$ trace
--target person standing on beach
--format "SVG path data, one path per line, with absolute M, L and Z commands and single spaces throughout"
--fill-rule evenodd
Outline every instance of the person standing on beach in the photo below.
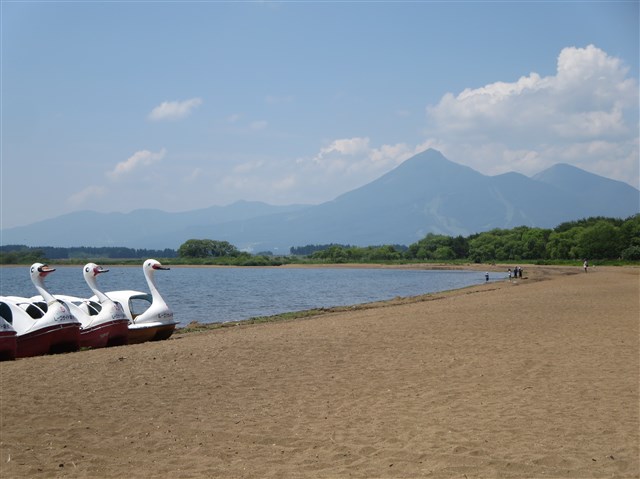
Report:
M 585 259 L 583 264 L 584 272 L 587 273 L 588 271 L 588 263 L 587 259 Z
M 485 272 L 485 281 L 488 282 L 489 280 L 489 273 L 487 272 Z

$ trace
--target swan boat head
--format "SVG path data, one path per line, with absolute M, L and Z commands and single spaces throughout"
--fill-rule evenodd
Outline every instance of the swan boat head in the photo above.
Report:
M 84 308 L 92 315 L 103 316 L 111 320 L 128 320 L 121 304 L 114 301 L 99 289 L 97 285 L 97 276 L 110 270 L 94 263 L 87 263 L 83 269 L 83 276 L 87 284 L 94 294 L 97 301 L 93 301 L 93 298 L 89 300 L 85 300 Z
M 34 263 L 30 269 L 30 275 L 32 282 L 37 290 L 45 301 L 49 303 L 57 301 L 45 288 L 44 283 L 44 279 L 50 274 L 56 271 L 56 269 L 49 266 L 49 265 L 41 263 Z
M 94 263 L 87 263 L 83 269 L 83 276 L 87 284 L 92 291 L 97 297 L 100 303 L 107 303 L 111 302 L 111 299 L 99 290 L 97 284 L 97 277 L 99 274 L 108 272 L 110 270 Z
M 72 313 L 80 320 L 83 328 L 95 327 L 106 322 L 121 321 L 128 321 L 121 305 L 114 302 L 98 289 L 95 277 L 99 274 L 110 271 L 93 263 L 89 263 L 83 267 L 83 277 L 95 296 L 90 299 L 86 299 L 72 296 L 60 295 L 56 295 L 57 298 L 63 300 L 69 307 Z
M 55 298 L 44 288 L 44 278 L 56 270 L 47 265 L 40 263 L 34 263 L 30 269 L 30 277 L 42 299 L 32 299 L 10 296 L 0 298 L 0 309 L 2 309 L 2 316 L 9 322 L 19 335 L 56 325 L 72 324 L 79 328 L 79 321 L 71 312 L 69 306 L 64 302 Z
M 30 276 L 33 284 L 42 297 L 44 301 L 31 303 L 31 308 L 27 308 L 27 312 L 34 318 L 39 318 L 48 319 L 58 323 L 79 323 L 78 319 L 72 314 L 67 303 L 56 298 L 50 293 L 46 289 L 44 285 L 44 279 L 50 274 L 57 270 L 44 263 L 34 263 L 30 269 Z M 33 308 L 38 308 L 42 311 L 42 315 L 36 311 L 32 312 Z
M 142 326 L 152 323 L 160 325 L 164 324 L 169 325 L 178 323 L 174 320 L 174 314 L 161 295 L 158 290 L 155 281 L 155 272 L 160 271 L 169 270 L 170 268 L 162 265 L 160 262 L 154 259 L 148 259 L 143 264 L 143 272 L 149 288 L 150 293 L 128 290 L 107 292 L 106 295 L 115 301 L 122 303 L 126 314 L 129 318 L 133 326 L 138 325 Z

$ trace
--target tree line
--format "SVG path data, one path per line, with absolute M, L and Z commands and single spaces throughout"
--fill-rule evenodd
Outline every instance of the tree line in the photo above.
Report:
M 296 256 L 312 256 L 314 253 L 336 247 L 346 249 L 359 248 L 355 246 L 333 243 L 328 244 L 311 244 L 303 246 L 291 247 L 290 250 L 290 254 Z M 405 251 L 409 248 L 404 245 L 400 245 L 396 244 L 391 246 L 398 251 Z M 381 246 L 369 246 L 366 248 L 371 249 L 379 248 Z
M 480 263 L 500 261 L 611 260 L 640 261 L 640 214 L 625 219 L 594 217 L 563 223 L 552 229 L 521 226 L 510 229 L 496 229 L 463 237 L 429 233 L 422 239 L 410 245 L 353 246 L 332 243 L 291 247 L 291 257 L 275 257 L 269 252 L 254 255 L 238 249 L 228 242 L 209 239 L 189 239 L 176 250 L 171 249 L 157 250 L 116 247 L 76 247 L 72 248 L 46 247 L 33 248 L 22 245 L 0 246 L 0 264 L 22 264 L 57 259 L 77 260 L 90 259 L 103 259 L 130 260 L 154 257 L 195 264 L 221 264 L 250 266 L 277 265 L 298 260 L 304 258 L 313 261 L 337 263 L 358 262 L 449 261 L 468 261 Z
M 47 246 L 31 247 L 24 245 L 4 245 L 0 247 L 0 263 L 5 264 L 22 264 L 38 262 L 43 262 L 47 260 L 81 260 L 88 259 L 92 260 L 101 259 L 114 259 L 121 260 L 155 258 L 155 257 L 168 258 L 173 258 L 177 257 L 177 252 L 172 249 L 155 250 L 153 249 L 139 249 L 123 247 L 53 247 Z
M 510 229 L 496 229 L 463 237 L 429 233 L 422 239 L 404 249 L 394 246 L 366 247 L 343 246 L 334 244 L 313 249 L 313 245 L 305 246 L 305 251 L 311 251 L 309 258 L 332 262 L 354 262 L 400 260 L 445 261 L 462 260 L 480 263 L 499 261 L 514 261 L 575 260 L 586 259 L 640 261 L 640 215 L 635 215 L 625 220 L 605 217 L 595 217 L 562 223 L 555 228 L 550 229 L 522 226 Z

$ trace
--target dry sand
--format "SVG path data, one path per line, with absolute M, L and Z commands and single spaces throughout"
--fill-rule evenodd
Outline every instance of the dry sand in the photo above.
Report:
M 639 334 L 640 268 L 597 268 L 585 275 L 579 268 L 527 267 L 524 280 L 482 285 L 454 292 L 330 313 L 308 319 L 232 327 L 199 333 L 179 334 L 166 341 L 0 363 L 0 478 L 74 477 L 277 478 L 473 477 L 570 478 L 639 477 Z

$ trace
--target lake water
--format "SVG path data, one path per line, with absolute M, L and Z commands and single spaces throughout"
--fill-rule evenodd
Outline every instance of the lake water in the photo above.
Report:
M 249 318 L 324 307 L 353 305 L 399 297 L 406 297 L 460 288 L 485 282 L 484 273 L 479 271 L 461 271 L 342 268 L 191 268 L 175 266 L 167 271 L 157 271 L 155 277 L 157 286 L 165 301 L 169 304 L 182 327 L 193 321 L 211 323 L 244 320 Z M 60 267 L 46 278 L 45 286 L 50 293 L 86 297 L 93 295 L 82 277 L 82 266 Z M 132 289 L 147 292 L 148 288 L 141 267 L 109 267 L 110 272 L 98 275 L 98 287 L 103 291 Z M 38 294 L 30 280 L 29 267 L 23 266 L 0 267 L 0 295 L 31 296 Z

